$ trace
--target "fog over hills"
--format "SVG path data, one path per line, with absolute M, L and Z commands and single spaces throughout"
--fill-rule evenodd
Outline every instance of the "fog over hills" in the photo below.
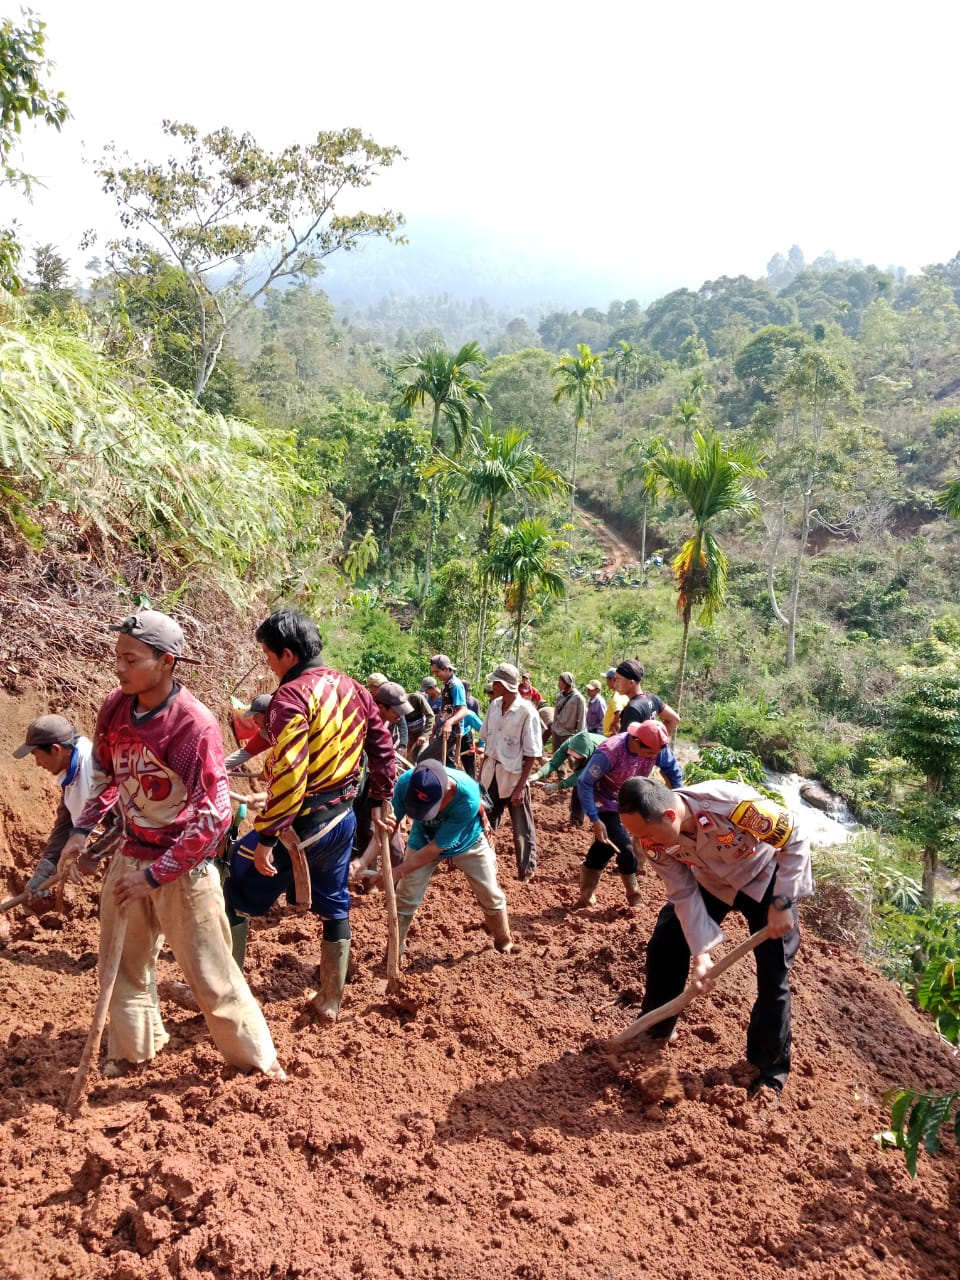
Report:
M 445 220 L 420 217 L 410 220 L 404 230 L 409 243 L 401 246 L 372 238 L 358 251 L 329 258 L 318 283 L 336 305 L 370 306 L 388 294 L 426 296 L 448 294 L 465 299 L 482 298 L 495 307 L 524 311 L 606 305 L 612 298 L 635 298 L 645 305 L 671 288 L 702 283 L 661 277 L 653 264 L 643 261 L 640 254 L 624 264 L 623 274 L 612 272 L 607 264 L 592 266 L 589 241 L 572 246 L 568 256 L 529 251 L 530 234 L 510 240 Z

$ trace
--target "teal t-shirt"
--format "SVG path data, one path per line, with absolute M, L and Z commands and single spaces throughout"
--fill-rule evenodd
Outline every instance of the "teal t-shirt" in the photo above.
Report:
M 433 840 L 438 845 L 444 858 L 454 857 L 465 852 L 477 842 L 483 832 L 480 814 L 480 790 L 478 784 L 466 774 L 453 768 L 447 768 L 446 773 L 456 785 L 456 794 L 441 814 L 429 821 L 414 820 L 408 840 L 409 847 L 419 849 Z M 404 815 L 413 770 L 406 770 L 397 780 L 392 804 L 397 815 Z

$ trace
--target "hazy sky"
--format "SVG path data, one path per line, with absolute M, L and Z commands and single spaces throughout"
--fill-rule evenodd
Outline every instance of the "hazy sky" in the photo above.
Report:
M 768 257 L 799 242 L 809 260 L 825 251 L 913 270 L 959 250 L 955 62 L 960 20 L 956 6 L 923 0 L 891 8 L 855 0 L 786 5 L 757 0 L 653 6 L 643 0 L 597 5 L 492 0 L 466 9 L 437 1 L 273 4 L 232 1 L 30 0 L 48 26 L 49 52 L 58 65 L 52 83 L 67 94 L 73 117 L 62 132 L 28 130 L 22 162 L 48 184 L 20 219 L 36 241 L 54 241 L 80 269 L 79 234 L 89 225 L 108 227 L 112 206 L 83 162 L 111 138 L 140 160 L 166 154 L 158 124 L 164 116 L 210 128 L 226 124 L 272 146 L 308 139 L 320 129 L 357 125 L 380 142 L 399 145 L 407 158 L 368 190 L 367 205 L 446 217 L 473 230 L 509 234 L 519 247 L 623 275 L 622 295 L 642 298 L 723 274 L 763 275 Z

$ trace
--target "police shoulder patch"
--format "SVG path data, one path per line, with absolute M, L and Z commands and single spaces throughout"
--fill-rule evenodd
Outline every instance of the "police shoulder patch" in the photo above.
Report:
M 710 814 L 704 811 L 696 811 L 696 822 L 702 830 L 708 830 L 714 825 Z
M 766 798 L 741 802 L 730 815 L 730 821 L 740 829 L 775 848 L 782 848 L 793 832 L 793 822 L 790 813 Z

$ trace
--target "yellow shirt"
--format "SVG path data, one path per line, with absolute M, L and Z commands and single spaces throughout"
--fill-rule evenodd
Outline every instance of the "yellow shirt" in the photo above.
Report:
M 608 699 L 607 708 L 603 722 L 603 730 L 604 736 L 609 737 L 619 732 L 619 725 L 620 713 L 629 700 L 628 696 L 610 691 Z

